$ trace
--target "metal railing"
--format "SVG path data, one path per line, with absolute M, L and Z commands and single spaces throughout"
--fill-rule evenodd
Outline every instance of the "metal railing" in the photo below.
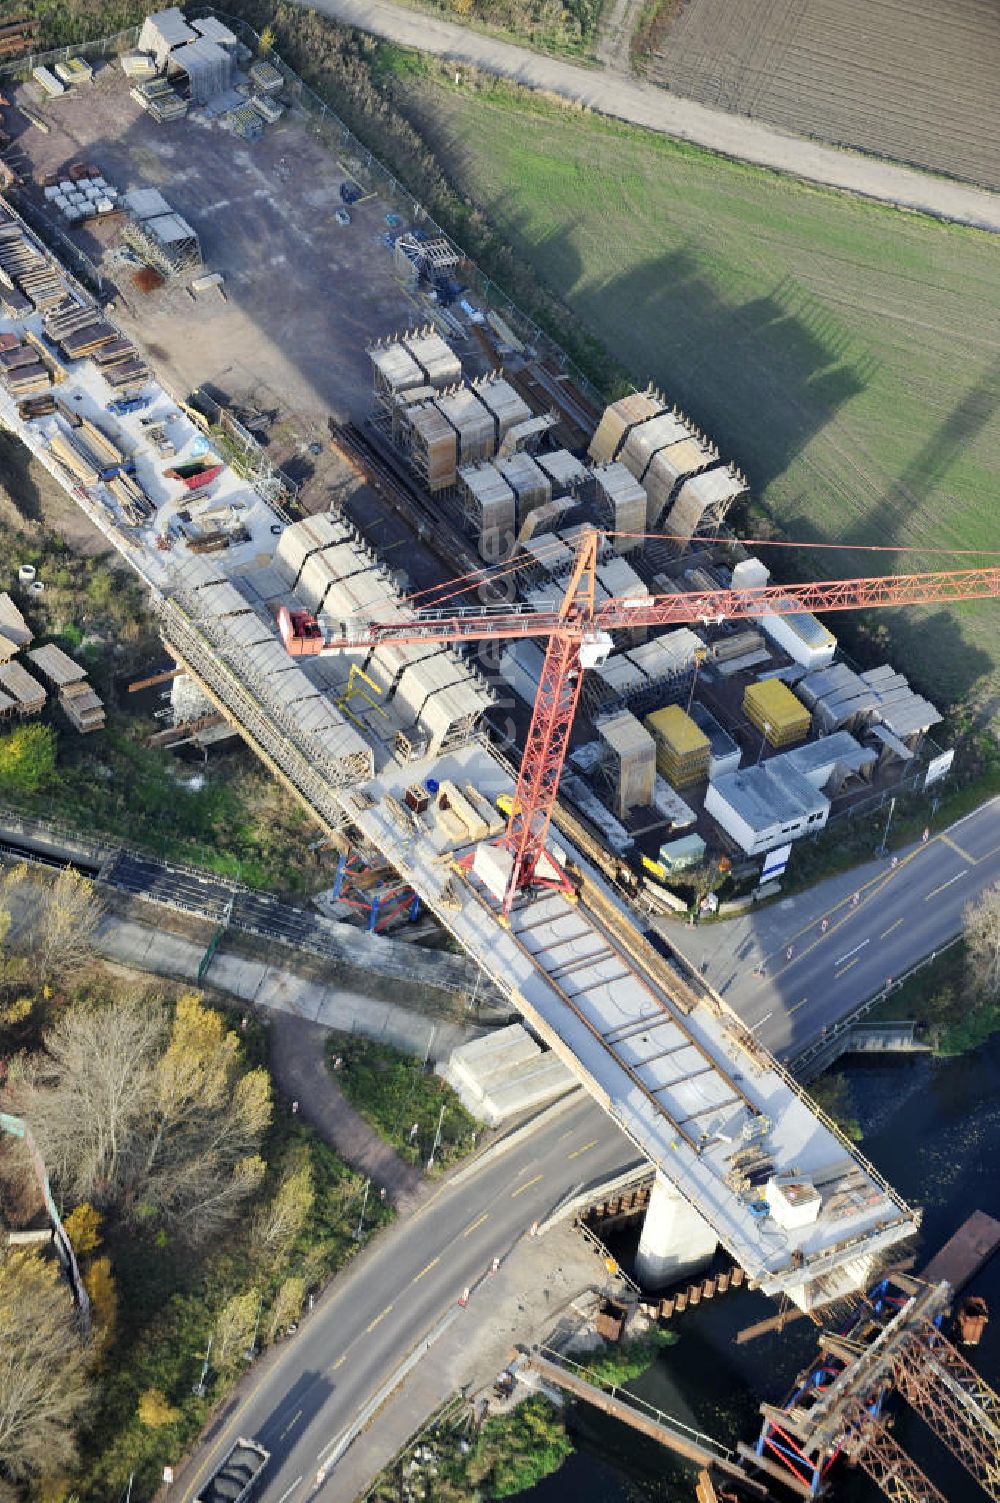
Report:
M 541 1343 L 537 1349 L 539 1353 L 555 1366 L 566 1370 L 581 1381 L 619 1401 L 639 1410 L 662 1426 L 683 1433 L 700 1446 L 733 1463 L 737 1460 L 736 1453 L 714 1437 L 702 1432 L 671 1415 L 611 1379 L 606 1379 L 563 1353 Z
M 907 981 L 962 940 L 964 936 L 959 933 L 916 962 L 899 976 L 891 978 L 883 987 L 859 1005 L 789 1061 L 787 1067 L 801 1082 L 813 1079 L 826 1068 L 825 1056 L 829 1051 L 835 1059 L 837 1055 L 831 1048 L 877 1005 L 900 990 Z

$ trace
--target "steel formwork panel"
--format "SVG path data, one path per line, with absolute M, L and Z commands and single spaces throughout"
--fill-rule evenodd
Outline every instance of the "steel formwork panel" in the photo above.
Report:
M 718 462 L 718 452 L 691 436 L 662 450 L 655 455 L 646 472 L 643 483 L 647 493 L 647 530 L 651 530 L 659 524 L 676 488 L 683 477 L 695 475 Z
M 654 456 L 662 450 L 690 436 L 691 430 L 688 424 L 672 413 L 663 413 L 631 428 L 617 457 L 636 479 L 643 482 Z
M 480 401 L 474 388 L 464 387 L 439 397 L 433 405 L 455 431 L 457 438 L 457 461 L 461 466 L 490 459 L 496 451 L 495 423 L 493 415 Z
M 403 343 L 406 349 L 420 367 L 427 381 L 437 389 L 441 390 L 459 383 L 462 378 L 461 362 L 447 343 L 439 334 L 432 332 L 423 332 L 404 336 Z
M 500 376 L 476 384 L 476 391 L 481 401 L 494 417 L 496 440 L 499 445 L 512 428 L 532 418 L 531 409 L 510 383 Z
M 638 424 L 656 417 L 665 410 L 662 399 L 649 392 L 643 393 L 632 393 L 606 407 L 591 441 L 588 452 L 591 458 L 598 463 L 606 463 L 616 459 L 630 431 Z

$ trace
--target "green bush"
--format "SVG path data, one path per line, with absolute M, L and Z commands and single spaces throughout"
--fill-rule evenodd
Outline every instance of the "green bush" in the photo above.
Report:
M 4 734 L 0 732 L 0 794 L 14 797 L 38 793 L 53 781 L 56 769 L 56 734 L 49 726 L 37 723 L 19 725 Z
M 374 1042 L 356 1034 L 332 1033 L 326 1043 L 326 1060 L 345 1096 L 384 1138 L 404 1157 L 414 1163 L 428 1159 L 440 1117 L 441 1135 L 435 1159 L 442 1165 L 455 1160 L 473 1148 L 477 1123 L 461 1104 L 454 1092 L 438 1077 L 425 1071 L 420 1061 L 387 1044 Z

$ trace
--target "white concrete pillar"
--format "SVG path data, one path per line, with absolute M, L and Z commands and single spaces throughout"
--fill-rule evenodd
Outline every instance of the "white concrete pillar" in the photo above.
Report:
M 640 1238 L 636 1261 L 636 1278 L 643 1288 L 656 1289 L 700 1272 L 710 1263 L 717 1246 L 716 1234 L 704 1219 L 659 1171 L 655 1179 Z

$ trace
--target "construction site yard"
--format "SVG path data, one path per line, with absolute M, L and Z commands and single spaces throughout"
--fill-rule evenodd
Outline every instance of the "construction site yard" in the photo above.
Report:
M 786 0 L 748 0 L 736 7 L 727 0 L 688 0 L 676 12 L 647 62 L 647 76 L 672 92 L 727 111 L 764 119 L 788 130 L 902 161 L 992 188 L 1000 187 L 1000 110 L 995 82 L 1000 60 L 1000 32 L 993 0 L 909 0 L 902 6 L 887 0 L 809 0 L 789 6 Z
M 67 226 L 44 202 L 42 180 L 79 162 L 91 164 L 121 192 L 155 187 L 198 233 L 206 271 L 221 273 L 225 284 L 195 296 L 188 291 L 190 276 L 144 294 L 133 283 L 137 265 L 119 260 L 120 223 L 91 221 L 67 237 L 99 268 L 116 322 L 144 348 L 160 379 L 182 399 L 201 386 L 218 401 L 266 419 L 267 457 L 301 485 L 303 510 L 325 509 L 351 489 L 351 476 L 327 445 L 329 416 L 362 418 L 370 403 L 369 341 L 427 316 L 394 273 L 392 254 L 383 243 L 388 205 L 376 196 L 352 206 L 346 227 L 335 220 L 348 170 L 302 116 L 288 112 L 258 140 L 249 143 L 201 114 L 159 125 L 130 97 L 127 79 L 113 62 L 97 70 L 93 82 L 44 105 L 45 135 L 17 107 L 40 113 L 32 84 L 18 86 L 7 119 L 21 153 L 28 208 L 65 234 Z M 65 241 L 50 237 L 65 259 Z
M 474 93 L 426 78 L 396 79 L 397 94 L 459 191 L 481 206 L 498 231 L 641 384 L 651 379 L 747 473 L 755 507 L 747 518 L 734 514 L 737 532 L 757 537 L 763 510 L 779 537 L 843 545 L 832 552 L 766 557 L 776 570 L 810 579 L 960 566 L 964 560 L 931 550 L 996 548 L 994 496 L 1000 457 L 1000 308 L 996 296 L 996 246 L 991 236 L 821 190 L 629 127 L 567 109 L 504 85 L 481 83 Z M 990 605 L 885 613 L 878 633 L 894 662 L 938 704 L 967 700 L 989 718 L 1000 709 L 1000 661 Z M 887 544 L 901 551 L 871 554 L 858 550 Z

